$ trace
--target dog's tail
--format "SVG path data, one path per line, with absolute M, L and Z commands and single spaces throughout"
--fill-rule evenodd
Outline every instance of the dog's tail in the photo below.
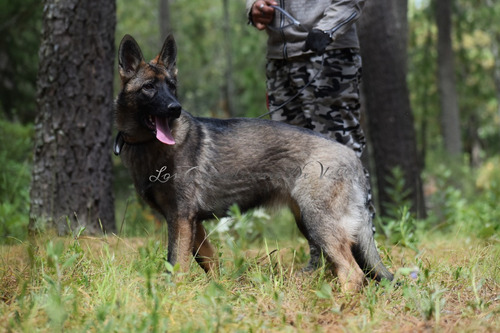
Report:
M 373 232 L 371 223 L 364 223 L 363 224 L 358 232 L 356 242 L 352 247 L 352 252 L 356 261 L 365 274 L 377 281 L 385 279 L 392 281 L 394 276 L 383 264 L 377 250 L 373 236 Z M 371 222 L 371 218 L 368 220 Z

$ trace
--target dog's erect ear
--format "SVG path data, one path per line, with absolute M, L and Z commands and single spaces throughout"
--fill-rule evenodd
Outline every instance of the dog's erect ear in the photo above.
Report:
M 144 60 L 142 53 L 139 46 L 133 37 L 129 35 L 125 35 L 120 43 L 118 55 L 120 76 L 123 82 L 125 82 L 131 78 L 137 71 L 140 65 Z
M 170 33 L 167 37 L 159 54 L 155 60 L 159 64 L 163 64 L 167 69 L 171 73 L 175 76 L 177 73 L 176 62 L 177 50 L 175 41 L 174 37 Z

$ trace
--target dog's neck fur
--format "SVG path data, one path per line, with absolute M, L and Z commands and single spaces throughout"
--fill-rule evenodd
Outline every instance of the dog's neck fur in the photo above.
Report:
M 183 111 L 180 117 L 173 121 L 172 132 L 176 142 L 174 145 L 167 145 L 159 141 L 154 137 L 140 141 L 120 131 L 117 135 L 115 142 L 115 155 L 117 152 L 117 146 L 120 146 L 118 152 L 121 156 L 126 166 L 131 170 L 135 170 L 137 174 L 132 175 L 135 181 L 141 182 L 148 179 L 150 175 L 153 175 L 156 169 L 166 166 L 169 171 L 173 170 L 173 164 L 172 157 L 178 150 L 182 150 L 183 145 L 189 138 L 188 132 L 194 129 L 192 124 L 196 124 L 196 119 L 189 114 Z M 136 168 L 130 167 L 135 164 Z

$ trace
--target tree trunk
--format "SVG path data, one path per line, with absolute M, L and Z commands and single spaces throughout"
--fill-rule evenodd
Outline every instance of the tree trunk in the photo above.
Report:
M 407 39 L 407 31 L 398 30 L 398 27 L 406 27 L 406 23 L 398 22 L 407 19 L 406 13 L 398 6 L 407 6 L 398 0 L 367 1 L 359 25 L 360 31 L 361 51 L 363 58 L 363 75 L 365 99 L 365 105 L 368 121 L 368 132 L 370 136 L 376 172 L 380 215 L 385 216 L 390 214 L 387 207 L 396 200 L 401 201 L 407 198 L 411 203 L 413 212 L 419 217 L 425 217 L 425 208 L 416 145 L 415 133 L 406 80 L 406 64 L 407 54 L 406 47 L 402 47 Z M 400 167 L 404 174 L 406 198 L 396 198 L 391 193 L 390 183 L 389 179 L 395 167 Z
M 234 83 L 233 82 L 232 71 L 233 59 L 232 61 L 231 36 L 230 16 L 229 9 L 229 0 L 222 0 L 223 8 L 223 26 L 222 24 L 223 32 L 224 54 L 225 60 L 224 79 L 223 83 L 221 87 L 221 100 L 220 104 L 225 117 L 234 117 L 235 115 L 232 97 L 234 95 L 233 90 Z
M 397 39 L 400 50 L 398 51 L 405 55 L 403 60 L 404 64 L 404 68 L 405 74 L 407 71 L 407 59 L 408 35 L 408 21 L 407 17 L 408 9 L 408 0 L 402 0 L 398 1 L 396 0 L 392 2 L 392 10 L 394 18 L 394 26 L 396 31 L 400 32 Z
M 435 0 L 435 14 L 438 31 L 438 84 L 440 97 L 441 113 L 441 124 L 445 150 L 451 155 L 458 156 L 462 151 L 462 146 L 458 100 L 456 88 L 454 68 L 454 53 L 452 48 L 451 29 L 452 0 Z
M 115 54 L 114 41 L 116 5 L 114 0 L 44 0 L 42 41 L 39 53 L 40 60 L 37 84 L 37 96 L 38 112 L 35 124 L 35 150 L 31 193 L 30 220 L 29 228 L 31 232 L 55 228 L 60 235 L 68 232 L 68 221 L 73 229 L 84 225 L 91 234 L 100 233 L 101 227 L 108 231 L 115 230 L 114 210 L 112 190 L 111 135 L 113 111 L 113 71 Z
M 497 105 L 498 117 L 500 117 L 500 32 L 492 32 L 491 35 L 493 36 L 491 46 L 494 62 L 494 80 L 496 89 Z
M 163 43 L 167 36 L 171 33 L 172 33 L 171 27 L 170 14 L 170 9 L 169 0 L 159 0 L 159 15 L 160 35 L 161 39 L 160 43 Z

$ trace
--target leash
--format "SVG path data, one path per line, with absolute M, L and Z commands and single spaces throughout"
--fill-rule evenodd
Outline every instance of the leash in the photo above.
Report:
M 264 117 L 272 114 L 278 111 L 283 108 L 288 104 L 299 96 L 306 89 L 314 82 L 317 77 L 324 69 L 325 53 L 322 56 L 320 68 L 308 83 L 301 88 L 297 93 L 281 104 L 271 109 L 269 105 L 269 111 L 257 117 L 258 120 Z M 285 17 L 289 19 L 291 23 L 287 25 L 280 27 L 274 27 L 270 25 L 266 26 L 271 30 L 276 31 L 280 31 L 285 29 L 291 26 L 295 26 L 300 27 L 307 32 L 310 32 L 306 28 L 301 25 L 301 23 L 285 10 L 279 6 L 271 5 L 272 8 L 282 13 Z M 333 32 L 332 30 L 330 37 Z
M 273 5 L 268 6 L 280 12 L 287 18 L 291 21 L 291 24 L 276 28 L 270 25 L 266 26 L 270 29 L 276 31 L 280 31 L 292 26 L 302 27 L 306 32 L 307 30 L 307 29 L 301 25 L 302 24 L 289 13 L 281 7 Z

